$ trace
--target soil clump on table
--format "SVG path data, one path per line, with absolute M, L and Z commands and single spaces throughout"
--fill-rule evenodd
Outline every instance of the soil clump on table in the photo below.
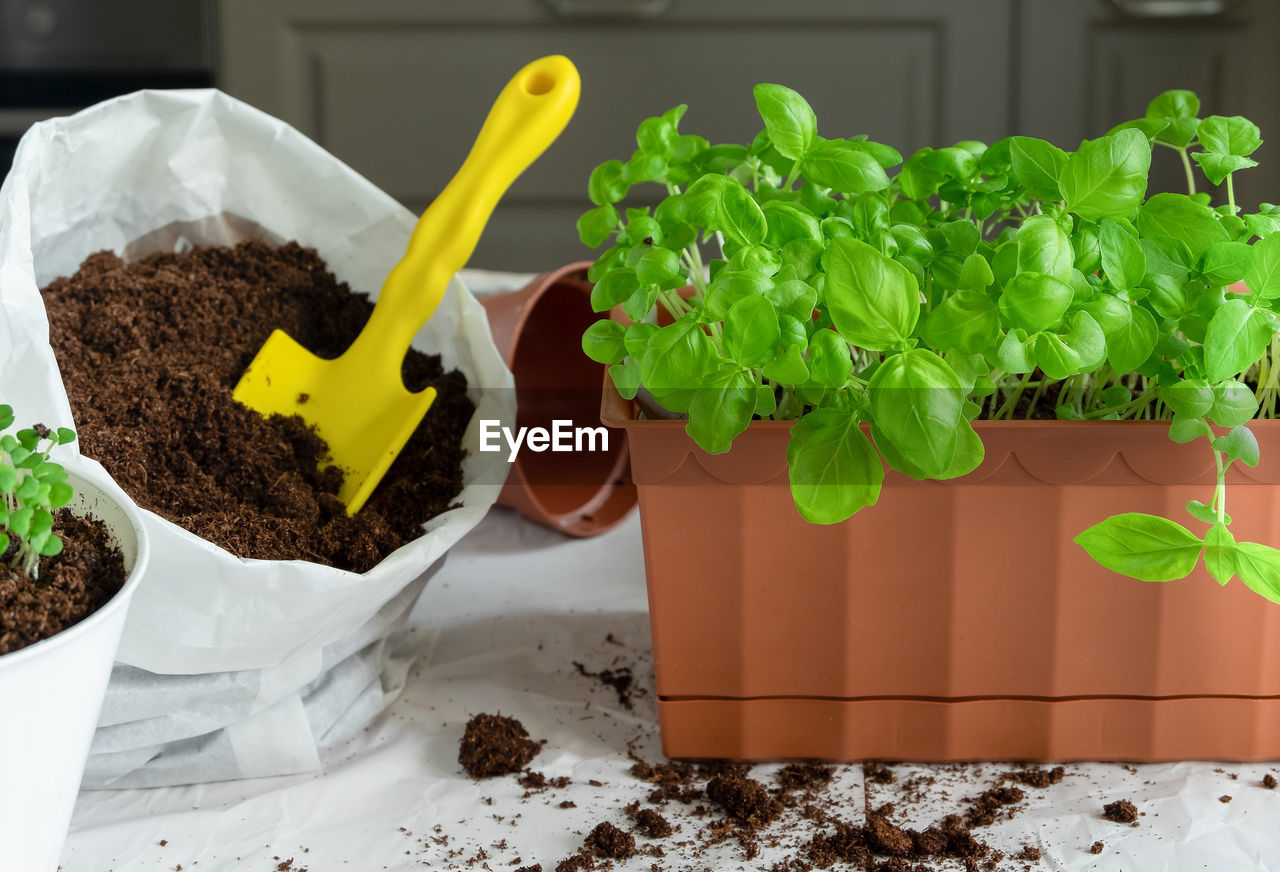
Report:
M 64 542 L 63 550 L 56 556 L 42 558 L 37 580 L 9 565 L 8 558 L 17 548 L 15 540 L 0 556 L 0 655 L 21 649 L 73 626 L 103 606 L 122 588 L 127 577 L 123 555 L 113 542 L 105 525 L 99 520 L 74 515 L 66 508 L 55 513 L 54 531 Z
M 509 717 L 481 713 L 471 718 L 466 725 L 459 749 L 459 762 L 471 778 L 478 780 L 506 774 L 521 772 L 540 750 L 540 744 L 531 739 L 520 721 Z
M 298 558 L 362 573 L 421 532 L 421 524 L 451 507 L 462 488 L 462 436 L 474 412 L 462 373 L 443 370 L 439 357 L 411 350 L 402 369 L 406 387 L 415 392 L 431 384 L 439 392 L 435 402 L 364 508 L 350 519 L 336 496 L 342 475 L 335 469 L 318 470 L 327 448 L 300 418 L 264 417 L 232 400 L 232 390 L 273 329 L 282 329 L 316 355 L 332 359 L 344 351 L 366 322 L 374 303 L 335 278 L 315 252 L 292 242 L 277 248 L 251 240 L 232 247 L 196 248 L 186 253 L 158 253 L 128 265 L 110 251 L 89 255 L 74 276 L 55 279 L 43 291 L 53 345 L 76 422 L 82 453 L 99 461 L 139 505 L 240 557 L 283 560 Z

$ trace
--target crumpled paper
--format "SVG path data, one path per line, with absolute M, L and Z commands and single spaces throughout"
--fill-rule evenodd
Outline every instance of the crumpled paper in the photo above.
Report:
M 106 248 L 133 257 L 159 248 L 230 242 L 253 232 L 314 247 L 339 279 L 375 298 L 385 276 L 403 253 L 417 218 L 294 128 L 215 90 L 143 91 L 103 103 L 72 116 L 36 124 L 23 138 L 0 194 L 0 395 L 23 418 L 61 427 L 75 425 L 48 340 L 48 326 L 38 289 L 57 276 L 72 274 L 87 255 Z M 492 342 L 484 310 L 457 278 L 413 344 L 465 373 L 477 409 L 464 438 L 470 448 L 457 507 L 429 521 L 421 535 L 363 575 L 301 561 L 264 561 L 238 558 L 151 513 L 143 512 L 152 544 L 152 564 L 134 599 L 117 659 L 135 670 L 129 678 L 191 676 L 188 692 L 169 699 L 171 716 L 217 707 L 211 696 L 225 674 L 266 670 L 256 681 L 270 683 L 285 664 L 322 664 L 325 651 L 337 650 L 434 564 L 483 517 L 496 498 L 506 470 L 501 454 L 477 452 L 479 419 L 514 423 L 513 379 Z M 294 700 L 293 728 L 265 730 L 266 748 L 242 741 L 234 756 L 265 759 L 292 741 L 315 746 L 313 731 L 301 735 L 298 690 L 322 678 L 326 670 L 299 670 L 308 680 L 277 697 Z M 130 679 L 128 704 L 109 690 L 106 711 L 117 724 L 153 718 L 147 691 Z M 94 752 L 113 747 L 103 733 Z M 327 709 L 324 720 L 341 720 Z

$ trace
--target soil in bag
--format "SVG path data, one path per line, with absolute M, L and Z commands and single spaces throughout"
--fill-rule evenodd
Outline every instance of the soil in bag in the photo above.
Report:
M 55 279 L 43 291 L 55 351 L 75 418 L 82 453 L 99 461 L 139 505 L 243 558 L 307 560 L 359 572 L 368 570 L 396 548 L 421 534 L 421 524 L 452 506 L 462 487 L 463 434 L 474 412 L 462 373 L 443 370 L 439 357 L 411 350 L 402 371 L 410 391 L 433 385 L 439 397 L 364 508 L 350 519 L 337 496 L 341 472 L 318 467 L 327 447 L 299 418 L 263 417 L 232 399 L 234 385 L 273 329 L 282 329 L 320 357 L 336 357 L 348 347 L 367 320 L 374 303 L 335 278 L 314 251 L 291 242 L 276 248 L 255 240 L 231 247 L 198 248 L 184 253 L 158 253 L 128 265 L 110 251 L 90 255 L 73 276 Z

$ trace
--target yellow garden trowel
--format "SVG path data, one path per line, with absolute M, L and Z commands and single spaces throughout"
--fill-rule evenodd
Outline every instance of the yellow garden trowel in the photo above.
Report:
M 549 56 L 532 62 L 517 73 L 500 93 L 462 167 L 421 217 L 411 237 L 407 252 L 386 278 L 369 321 L 347 351 L 334 360 L 317 357 L 281 330 L 273 331 L 232 392 L 236 400 L 263 414 L 300 415 L 328 444 L 332 463 L 345 473 L 338 495 L 353 516 L 363 505 L 436 398 L 434 387 L 413 394 L 404 387 L 400 369 L 414 336 L 437 307 L 452 276 L 466 264 L 493 209 L 506 189 L 556 138 L 576 110 L 581 84 L 574 65 L 564 56 Z

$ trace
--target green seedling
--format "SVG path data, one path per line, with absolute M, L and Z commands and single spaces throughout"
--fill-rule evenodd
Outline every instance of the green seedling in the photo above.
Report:
M 37 579 L 40 557 L 51 557 L 61 552 L 64 543 L 53 531 L 54 512 L 68 504 L 74 495 L 65 468 L 49 459 L 51 448 L 75 441 L 76 435 L 71 429 L 63 428 L 53 431 L 40 425 L 7 433 L 14 421 L 13 409 L 8 405 L 0 404 L 0 557 L 8 556 L 8 564 Z
M 1075 539 L 1102 565 L 1136 578 L 1161 582 L 1187 576 L 1202 558 L 1218 582 L 1237 577 L 1260 595 L 1280 602 L 1280 551 L 1231 538 L 1225 474 L 1232 463 L 1257 464 L 1258 445 L 1246 422 L 1275 415 L 1280 386 L 1280 205 L 1245 214 L 1236 203 L 1233 180 L 1262 141 L 1256 126 L 1242 117 L 1200 116 L 1199 98 L 1187 90 L 1162 93 L 1139 118 L 1069 151 L 1039 139 L 1012 136 L 989 145 L 970 141 L 908 155 L 864 137 L 823 138 L 811 107 L 799 93 L 778 84 L 760 84 L 753 93 L 764 128 L 749 144 L 719 144 L 679 131 L 685 105 L 640 122 L 633 155 L 596 166 L 587 185 L 594 207 L 578 220 L 580 239 L 591 248 L 609 243 L 590 270 L 596 312 L 620 306 L 633 325 L 600 320 L 582 338 L 585 353 L 608 365 L 620 394 L 632 399 L 642 387 L 664 408 L 688 415 L 687 433 L 707 452 L 724 452 L 754 418 L 794 420 L 788 450 L 790 486 L 798 511 L 809 521 L 834 524 L 877 502 L 886 465 L 915 478 L 946 479 L 968 474 L 984 459 L 973 418 L 1012 419 L 1050 401 L 1061 419 L 1168 420 L 1174 441 L 1206 440 L 1217 462 L 1218 480 L 1209 500 L 1186 507 L 1204 535 L 1163 517 L 1129 513 L 1107 518 Z M 1153 150 L 1175 151 L 1186 173 L 1187 193 L 1147 193 Z M 655 206 L 624 207 L 632 190 L 656 185 L 666 193 Z M 1197 189 L 1197 171 L 1226 195 L 1222 204 Z

